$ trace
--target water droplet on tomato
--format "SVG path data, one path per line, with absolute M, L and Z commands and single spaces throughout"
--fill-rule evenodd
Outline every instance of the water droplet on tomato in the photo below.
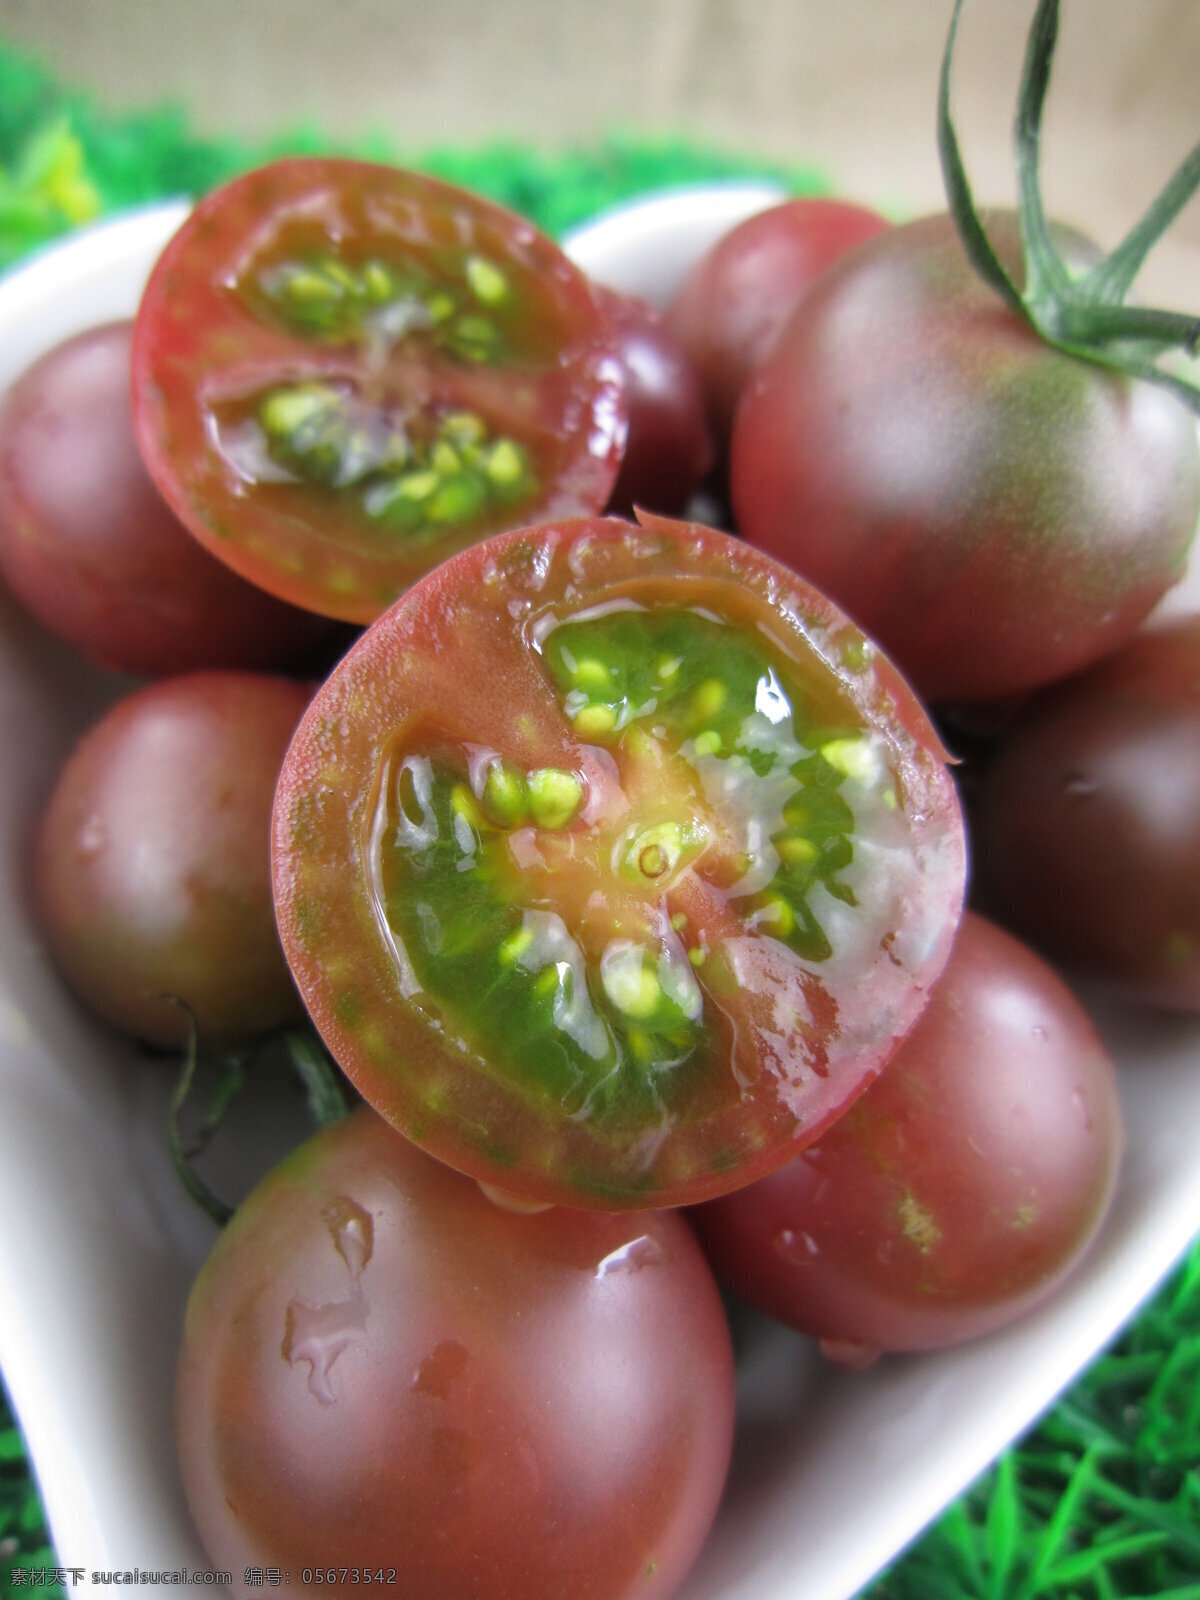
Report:
M 322 1214 L 335 1248 L 353 1278 L 357 1279 L 369 1262 L 373 1249 L 373 1221 L 369 1212 L 347 1196 L 337 1196 L 323 1208 Z
M 365 1307 L 362 1292 L 356 1289 L 346 1300 L 313 1306 L 295 1297 L 287 1306 L 281 1353 L 290 1366 L 302 1362 L 309 1365 L 308 1390 L 323 1405 L 333 1404 L 337 1399 L 332 1380 L 332 1370 L 342 1352 L 365 1334 Z
M 878 1360 L 881 1353 L 876 1347 L 850 1339 L 821 1339 L 819 1343 L 822 1356 L 832 1364 L 851 1370 L 864 1370 Z
M 80 829 L 76 839 L 76 856 L 79 862 L 85 864 L 96 860 L 104 851 L 108 842 L 108 830 L 101 816 L 93 813 L 86 820 Z
M 431 1354 L 422 1360 L 412 1378 L 411 1389 L 442 1399 L 447 1398 L 451 1387 L 464 1371 L 469 1361 L 469 1353 L 463 1345 L 453 1340 L 440 1341 Z
M 790 1264 L 801 1266 L 810 1264 L 820 1256 L 820 1247 L 814 1238 L 806 1231 L 784 1228 L 773 1238 L 772 1245 L 777 1255 Z
M 610 1252 L 598 1263 L 594 1275 L 599 1280 L 616 1273 L 629 1273 L 637 1271 L 646 1266 L 661 1264 L 667 1258 L 662 1245 L 655 1239 L 647 1235 L 642 1235 Z

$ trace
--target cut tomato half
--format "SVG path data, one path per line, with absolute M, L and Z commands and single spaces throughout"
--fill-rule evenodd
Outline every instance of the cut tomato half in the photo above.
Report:
M 499 529 L 604 507 L 617 475 L 627 430 L 622 371 L 608 317 L 582 274 L 552 241 L 516 215 L 454 186 L 398 168 L 342 159 L 291 158 L 254 170 L 205 197 L 185 221 L 155 265 L 139 308 L 133 351 L 133 389 L 138 443 L 157 486 L 194 535 L 232 568 L 271 592 L 308 609 L 361 624 L 372 619 L 424 572 L 452 553 Z
M 582 1205 L 675 1205 L 726 1191 L 768 1171 L 816 1136 L 869 1083 L 916 1017 L 946 957 L 963 898 L 964 840 L 956 792 L 926 715 L 893 669 L 840 613 L 786 569 L 730 536 L 688 523 L 647 517 L 639 527 L 611 519 L 574 519 L 504 534 L 457 556 L 416 586 L 362 636 L 317 695 L 287 756 L 273 824 L 277 915 L 293 971 L 312 1015 L 351 1080 L 392 1123 L 448 1163 L 527 1198 Z

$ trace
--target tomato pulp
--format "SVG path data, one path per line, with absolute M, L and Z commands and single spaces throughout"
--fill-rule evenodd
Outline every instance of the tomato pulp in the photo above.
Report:
M 453 186 L 401 169 L 348 160 L 294 157 L 257 169 L 206 196 L 168 244 L 149 279 L 135 326 L 133 381 L 138 442 L 151 473 L 170 505 L 200 541 L 238 572 L 292 603 L 353 622 L 367 622 L 436 562 L 485 534 L 543 517 L 601 510 L 612 490 L 625 440 L 624 380 L 608 320 L 586 280 L 551 240 L 514 214 Z
M 709 528 L 648 516 L 640 527 L 612 519 L 574 519 L 502 535 L 447 561 L 368 630 L 319 691 L 284 763 L 273 822 L 276 907 L 285 948 L 310 1013 L 353 1082 L 394 1124 L 450 1164 L 530 1198 L 590 1205 L 670 1205 L 729 1190 L 770 1169 L 819 1132 L 868 1083 L 915 1018 L 945 958 L 963 897 L 964 843 L 955 790 L 924 712 L 887 661 L 830 603 L 769 557 Z

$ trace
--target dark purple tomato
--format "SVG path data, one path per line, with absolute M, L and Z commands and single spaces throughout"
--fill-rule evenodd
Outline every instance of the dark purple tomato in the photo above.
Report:
M 189 1014 L 202 1041 L 232 1042 L 293 1020 L 301 1011 L 274 925 L 269 870 L 269 825 L 274 787 L 289 742 L 312 688 L 281 676 L 213 671 L 163 679 L 118 702 L 85 735 L 66 762 L 40 821 L 34 862 L 36 907 L 50 953 L 76 996 L 95 1014 L 125 1032 L 156 1045 L 175 1046 L 187 1038 Z
M 319 690 L 290 750 L 275 802 L 276 915 L 297 983 L 332 1053 L 370 1103 L 439 1158 L 527 1199 L 612 1208 L 705 1199 L 769 1170 L 814 1137 L 865 1087 L 913 1021 L 946 957 L 963 896 L 964 850 L 957 796 L 927 716 L 885 659 L 816 592 L 742 541 L 697 525 L 645 515 L 641 524 L 579 518 L 499 535 L 446 562 L 368 629 Z
M 723 1307 L 700 1250 L 682 1217 L 665 1212 L 627 1216 L 559 1209 L 521 1216 L 493 1205 L 475 1184 L 422 1153 L 369 1110 L 362 1109 L 303 1144 L 249 1196 L 222 1234 L 190 1297 L 178 1374 L 178 1444 L 188 1504 L 211 1562 L 235 1573 L 235 1594 L 258 1593 L 239 1581 L 247 1568 L 279 1568 L 296 1594 L 381 1592 L 421 1600 L 662 1600 L 674 1593 L 708 1533 L 728 1470 L 734 1410 L 732 1357 Z
M 834 1357 L 863 1360 L 881 1351 L 921 1350 L 950 1345 L 1002 1327 L 1045 1298 L 1077 1266 L 1095 1237 L 1114 1189 L 1123 1135 L 1113 1065 L 1085 1011 L 1050 967 L 1011 935 L 969 913 L 926 1009 L 879 1079 L 812 1148 L 761 1182 L 699 1209 L 694 1218 L 716 1274 L 751 1304 L 823 1342 Z
M 681 512 L 713 464 L 714 455 L 699 378 L 685 352 L 656 309 L 633 296 L 602 290 L 601 298 L 609 313 L 625 374 L 629 432 L 620 470 L 607 508 L 614 514 L 629 514 L 635 506 L 667 514 Z
M 343 159 L 296 157 L 247 172 L 205 196 L 166 247 L 149 279 L 137 316 L 132 362 L 135 427 L 142 454 L 163 495 L 199 540 L 236 570 L 292 603 L 355 623 L 368 622 L 439 561 L 488 534 L 543 517 L 600 511 L 612 493 L 626 436 L 622 375 L 606 318 L 588 281 L 555 244 L 522 218 L 468 191 L 401 168 Z
M 14 383 L 0 404 L 0 574 L 15 596 L 46 626 L 99 666 L 150 676 L 215 667 L 274 668 L 294 663 L 329 631 L 327 623 L 250 585 L 204 551 L 175 517 L 150 481 L 134 440 L 129 390 L 132 323 L 118 321 L 78 335 L 47 353 Z
M 751 370 L 769 355 L 798 302 L 824 270 L 845 253 L 890 226 L 873 210 L 845 201 L 821 197 L 801 197 L 784 201 L 752 216 L 728 231 L 692 268 L 667 311 L 667 324 L 687 353 L 701 380 L 713 429 L 723 448 L 727 445 L 740 392 Z
M 886 231 L 833 266 L 804 298 L 775 351 L 745 388 L 734 430 L 730 476 L 737 528 L 749 541 L 785 560 L 838 603 L 892 655 L 921 695 L 933 702 L 995 698 L 1028 690 L 1071 672 L 1121 645 L 1181 573 L 1200 510 L 1200 453 L 1194 416 L 1172 393 L 1052 350 L 971 269 L 949 216 L 939 215 Z M 1002 216 L 993 229 L 997 249 L 1012 255 L 1012 229 Z
M 1132 999 L 1186 1011 L 1200 1010 L 1200 617 L 1192 616 L 1138 636 L 1115 655 L 1033 701 L 1004 732 L 980 775 L 974 799 L 976 892 L 983 907 L 1063 965 L 1119 989 Z

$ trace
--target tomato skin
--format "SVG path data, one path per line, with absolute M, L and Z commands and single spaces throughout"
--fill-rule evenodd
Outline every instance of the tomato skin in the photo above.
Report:
M 118 322 L 86 331 L 49 352 L 15 382 L 0 404 L 0 573 L 14 594 L 43 624 L 101 667 L 149 676 L 221 667 L 273 669 L 296 662 L 328 632 L 327 624 L 240 579 L 202 549 L 167 507 L 147 475 L 134 439 L 129 396 L 132 323 Z
M 886 230 L 889 222 L 873 210 L 850 202 L 824 197 L 797 197 L 755 214 L 729 231 L 692 268 L 667 311 L 667 324 L 686 350 L 700 376 L 714 432 L 727 448 L 740 393 L 751 371 L 771 354 L 796 306 L 825 269 L 854 247 Z
M 1009 311 L 970 269 L 948 216 L 936 216 L 889 230 L 834 266 L 798 309 L 773 357 L 759 369 L 743 396 L 734 430 L 730 486 L 739 528 L 749 540 L 789 562 L 848 611 L 893 656 L 924 698 L 936 702 L 1002 697 L 1059 678 L 1119 646 L 1180 575 L 1200 510 L 1200 452 L 1192 414 L 1172 394 L 1053 351 Z M 1010 231 L 1002 217 L 994 228 L 998 248 L 1011 250 Z
M 455 186 L 401 168 L 334 158 L 295 157 L 277 161 L 236 178 L 203 198 L 162 253 L 146 286 L 136 321 L 132 368 L 136 433 L 148 470 L 169 504 L 202 544 L 235 570 L 294 604 L 353 623 L 367 623 L 438 561 L 489 533 L 535 517 L 601 510 L 618 473 L 626 432 L 622 377 L 606 320 L 588 281 L 555 244 L 522 218 Z M 430 474 L 444 418 L 463 415 L 532 463 L 532 485 L 514 502 L 501 495 L 473 511 L 396 524 L 364 508 L 374 490 L 393 490 L 397 481 L 381 466 L 356 478 L 350 461 L 363 439 L 396 448 L 405 459 L 408 482 Z M 274 460 L 256 408 L 265 395 L 310 393 L 314 384 L 334 397 L 347 429 L 333 482 L 311 481 L 290 461 Z M 494 307 L 471 298 L 470 263 L 480 265 L 485 288 L 513 289 L 514 321 L 497 336 L 498 358 L 473 360 L 441 348 L 433 300 L 447 291 L 472 304 L 485 324 Z M 314 262 L 328 285 L 357 272 L 364 311 L 358 323 L 324 332 L 305 327 L 303 301 L 273 304 L 271 283 Z M 372 320 L 365 283 L 375 270 L 396 274 L 385 316 Z M 420 279 L 412 292 L 400 281 L 411 268 Z
M 961 906 L 965 855 L 956 796 L 928 718 L 897 674 L 824 598 L 738 539 L 691 524 L 647 517 L 639 528 L 613 519 L 576 519 L 498 536 L 446 563 L 369 628 L 318 693 L 289 751 L 275 805 L 274 870 L 278 927 L 306 1005 L 333 1054 L 370 1104 L 444 1161 L 528 1199 L 601 1207 L 672 1205 L 722 1192 L 771 1168 L 832 1119 L 871 1077 L 912 1022 L 944 960 Z M 807 691 L 824 716 L 863 728 L 880 752 L 882 835 L 859 840 L 862 916 L 833 909 L 840 944 L 827 965 L 806 962 L 745 919 L 715 880 L 685 865 L 661 898 L 648 885 L 642 903 L 674 931 L 676 914 L 709 930 L 685 960 L 711 975 L 689 979 L 701 1041 L 686 1071 L 644 1080 L 655 1107 L 627 1126 L 601 1116 L 533 1075 L 548 1069 L 545 1055 L 501 1034 L 498 1008 L 477 1033 L 460 1032 L 461 1001 L 417 974 L 409 932 L 396 933 L 387 904 L 420 905 L 419 885 L 390 889 L 375 862 L 384 842 L 410 824 L 392 806 L 397 740 L 496 750 L 520 768 L 583 773 L 591 810 L 559 837 L 552 887 L 586 956 L 599 966 L 615 946 L 621 913 L 615 877 L 606 877 L 609 815 L 638 817 L 637 762 L 572 730 L 531 643 L 557 606 L 591 618 L 666 600 L 727 618 L 736 633 L 763 640 L 812 678 Z M 495 933 L 461 986 L 491 994 L 515 943 Z M 422 913 L 451 947 L 478 941 L 478 923 L 458 925 L 446 899 Z M 460 904 L 473 887 L 474 859 L 462 858 Z M 518 887 L 514 917 L 521 919 L 534 891 Z M 512 841 L 529 858 L 528 830 Z M 650 821 L 662 820 L 651 784 Z M 515 853 L 490 878 L 509 873 Z
M 174 1048 L 188 1037 L 188 1021 L 176 1000 L 185 1003 L 203 1042 L 235 1042 L 296 1019 L 302 1012 L 274 927 L 269 864 L 269 822 L 275 785 L 287 745 L 310 696 L 311 686 L 282 677 L 231 671 L 188 674 L 162 680 L 120 700 L 87 732 L 62 768 L 39 824 L 34 859 L 34 903 L 51 953 L 73 993 L 98 1017 L 148 1043 Z
M 600 1600 L 664 1600 L 676 1590 L 711 1525 L 729 1464 L 734 1406 L 732 1355 L 723 1307 L 699 1248 L 682 1217 L 660 1213 L 631 1218 L 558 1209 L 524 1217 L 492 1205 L 475 1184 L 426 1157 L 365 1108 L 308 1141 L 260 1184 L 228 1225 L 195 1285 L 188 1308 L 177 1379 L 177 1436 L 188 1502 L 210 1560 L 240 1577 L 246 1567 L 281 1567 L 299 1592 L 361 1592 L 361 1583 L 304 1584 L 305 1568 L 394 1569 L 394 1593 L 429 1600 L 559 1600 L 568 1595 Z
M 1123 1137 L 1114 1066 L 1083 1008 L 1051 968 L 1010 934 L 969 912 L 929 1004 L 878 1080 L 811 1149 L 761 1182 L 702 1208 L 692 1215 L 718 1278 L 765 1312 L 828 1343 L 832 1354 L 931 1349 L 958 1343 L 1004 1326 L 1044 1299 L 1076 1266 L 1095 1237 L 1113 1194 Z
M 1189 616 L 1138 635 L 1114 655 L 1035 699 L 1005 728 L 976 782 L 973 802 L 976 896 L 982 908 L 1077 974 L 1096 979 L 1138 1002 L 1189 1012 L 1200 1010 L 1200 617 Z
M 714 448 L 705 414 L 704 397 L 697 372 L 660 312 L 635 297 L 606 290 L 600 294 L 615 329 L 619 356 L 627 374 L 628 440 L 607 509 L 611 514 L 630 515 L 635 506 L 666 514 L 681 513 L 713 464 Z

